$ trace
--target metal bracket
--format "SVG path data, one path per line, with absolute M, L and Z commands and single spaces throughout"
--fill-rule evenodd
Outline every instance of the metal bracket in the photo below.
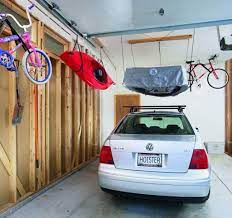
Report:
M 155 109 L 160 109 L 158 110 L 167 109 L 178 110 L 180 113 L 183 112 L 183 111 L 186 107 L 186 105 L 166 105 L 162 106 L 124 106 L 122 107 L 130 108 L 130 112 L 133 113 L 131 112 L 136 112 L 140 109 L 150 110 Z
M 53 9 L 60 10 L 59 6 L 55 3 L 53 2 L 51 2 L 50 9 L 53 10 Z

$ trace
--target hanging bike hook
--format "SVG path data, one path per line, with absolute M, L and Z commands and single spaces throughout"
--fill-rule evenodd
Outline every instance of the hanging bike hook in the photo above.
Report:
M 162 59 L 161 54 L 162 56 L 161 51 L 161 42 L 159 40 L 159 52 L 160 62 L 160 66 L 162 66 Z
M 76 50 L 76 46 L 78 45 L 78 36 L 77 34 L 76 39 L 74 43 L 73 52 Z

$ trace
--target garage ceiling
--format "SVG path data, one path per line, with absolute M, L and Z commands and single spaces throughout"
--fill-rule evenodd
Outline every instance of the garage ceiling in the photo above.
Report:
M 78 28 L 81 32 L 86 33 L 90 36 L 120 35 L 122 34 L 148 32 L 160 31 L 174 29 L 181 29 L 197 27 L 232 23 L 231 4 L 231 0 L 196 0 L 192 1 L 188 0 L 179 0 L 175 1 L 171 0 L 103 0 L 45 0 L 51 3 L 52 1 L 59 6 L 60 10 L 64 16 L 76 22 Z M 164 14 L 162 17 L 159 13 L 160 8 L 164 9 Z

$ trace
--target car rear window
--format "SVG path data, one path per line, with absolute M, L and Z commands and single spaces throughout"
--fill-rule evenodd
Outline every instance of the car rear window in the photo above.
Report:
M 189 122 L 185 116 L 183 115 L 168 115 L 158 114 L 152 115 L 154 114 L 145 115 L 131 114 L 125 117 L 125 118 L 118 127 L 115 132 L 117 134 L 148 134 L 169 135 L 194 135 L 194 132 Z

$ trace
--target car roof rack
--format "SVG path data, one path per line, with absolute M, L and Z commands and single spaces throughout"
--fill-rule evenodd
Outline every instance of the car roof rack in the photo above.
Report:
M 125 106 L 123 107 L 130 108 L 130 112 L 136 112 L 141 109 L 149 110 L 154 109 L 155 112 L 155 109 L 169 109 L 178 110 L 178 112 L 183 112 L 183 111 L 186 107 L 186 105 L 168 105 L 170 106 L 164 105 L 166 106 Z

